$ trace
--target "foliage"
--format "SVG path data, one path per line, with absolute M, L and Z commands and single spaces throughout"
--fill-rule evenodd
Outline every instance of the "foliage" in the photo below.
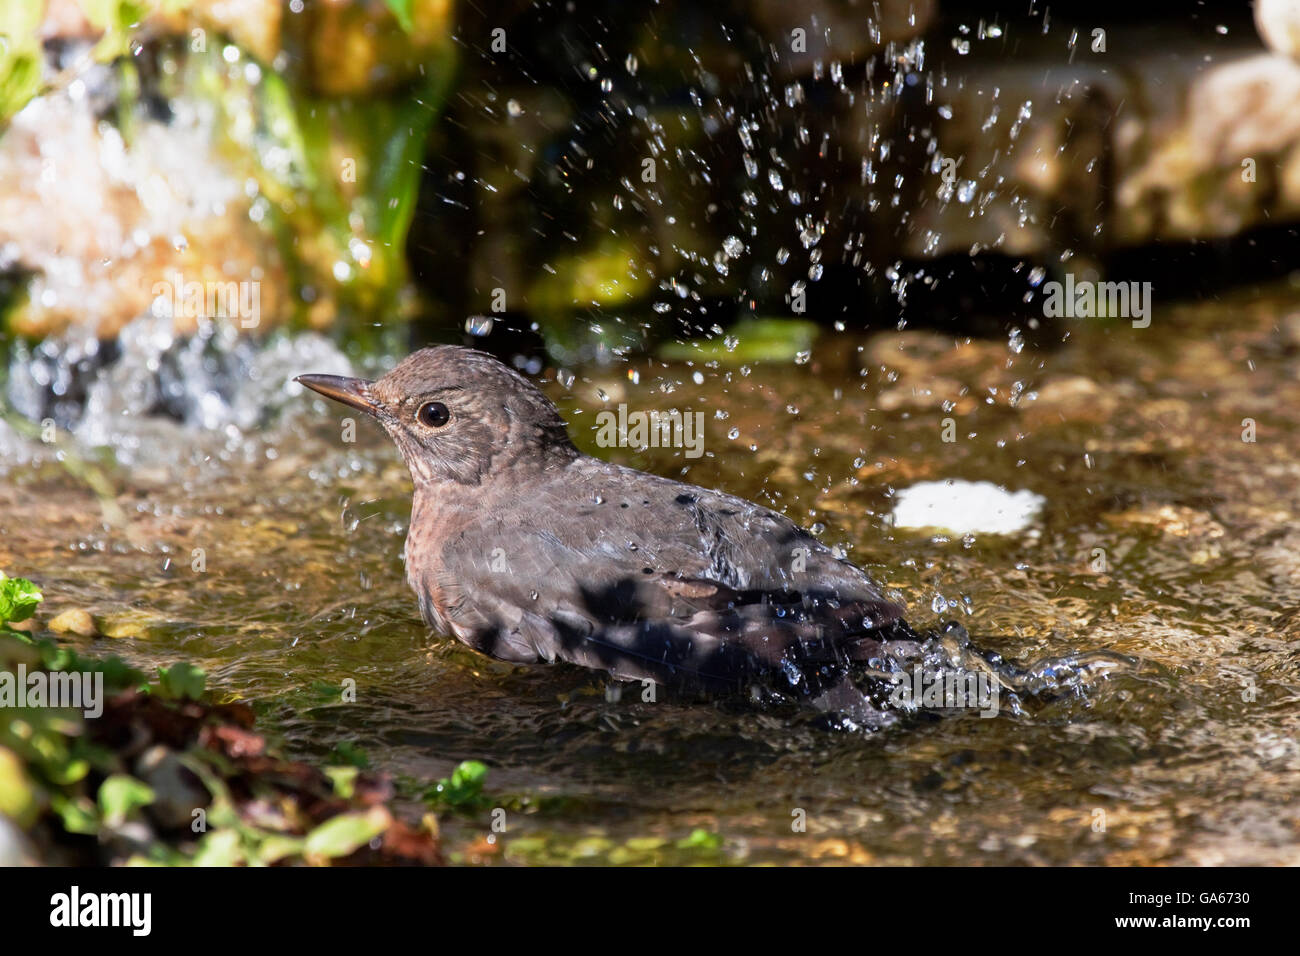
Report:
M 5 122 L 39 92 L 41 78 L 41 48 L 38 33 L 43 4 L 23 2 L 0 2 L 0 123 Z
M 186 662 L 179 662 L 167 668 L 158 668 L 159 690 L 163 697 L 173 700 L 199 700 L 203 693 L 206 679 L 203 671 Z
M 592 834 L 576 838 L 559 834 L 539 833 L 515 837 L 506 841 L 504 853 L 507 860 L 535 865 L 554 865 L 559 864 L 632 866 L 669 865 L 716 865 L 726 863 L 721 835 L 698 827 L 686 837 L 675 841 L 665 837 L 632 837 L 620 842 L 599 834 Z
M 43 598 L 42 594 L 31 581 L 23 578 L 9 578 L 0 573 L 0 633 L 18 634 L 9 624 L 29 620 Z
M 480 761 L 471 760 L 460 763 L 449 778 L 440 779 L 437 784 L 426 792 L 425 799 L 431 805 L 454 810 L 475 810 L 485 805 L 486 799 L 483 790 L 489 769 Z
M 344 740 L 339 742 L 334 748 L 331 754 L 331 761 L 347 767 L 365 769 L 370 766 L 369 758 L 361 747 L 353 742 Z
M 709 362 L 716 361 L 725 365 L 737 365 L 759 361 L 789 362 L 810 349 L 818 331 L 816 323 L 805 320 L 770 318 L 744 319 L 737 323 L 721 338 L 671 343 L 664 343 L 659 350 L 661 357 L 672 360 Z
M 355 767 L 332 768 L 330 773 L 265 756 L 265 742 L 249 730 L 253 713 L 243 704 L 212 705 L 202 702 L 206 675 L 187 661 L 158 669 L 156 682 L 116 658 L 92 659 L 43 636 L 35 639 L 11 626 L 29 619 L 43 596 L 27 579 L 0 577 L 0 672 L 81 671 L 102 674 L 106 702 L 101 715 L 91 720 L 76 711 L 37 707 L 15 709 L 0 726 L 0 811 L 28 832 L 44 862 L 102 862 L 101 853 L 136 864 L 259 865 L 297 861 L 320 864 L 366 852 L 394 862 L 439 862 L 437 843 L 431 833 L 412 830 L 395 821 L 383 803 L 390 792 L 382 780 Z M 171 773 L 151 778 L 143 757 L 125 756 L 115 748 L 130 739 L 133 753 L 152 753 L 170 762 Z M 390 829 L 397 833 L 395 850 L 386 844 Z M 380 851 L 369 849 L 383 836 Z
M 410 33 L 413 27 L 412 14 L 412 0 L 385 0 L 386 4 L 405 32 Z

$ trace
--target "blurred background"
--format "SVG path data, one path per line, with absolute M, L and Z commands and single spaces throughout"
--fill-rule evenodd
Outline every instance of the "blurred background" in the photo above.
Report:
M 351 349 L 477 337 L 487 347 L 579 362 L 710 339 L 739 321 L 787 320 L 742 329 L 789 344 L 807 340 L 806 321 L 870 329 L 910 321 L 986 331 L 1036 326 L 1044 311 L 1034 290 L 1061 274 L 1152 281 L 1165 302 L 1290 271 L 1300 202 L 1300 84 L 1294 3 L 1202 4 L 1155 3 L 1099 16 L 1085 3 L 1017 4 L 1015 14 L 957 0 L 676 3 L 457 3 L 452 0 L 4 0 L 0 38 L 0 309 L 6 353 L 54 366 L 34 377 L 12 369 L 8 397 L 28 417 L 73 424 L 86 375 L 121 352 L 140 319 L 165 319 L 176 334 L 209 333 L 207 319 L 236 312 L 213 288 L 244 292 L 238 333 L 257 339 L 282 329 L 318 329 Z

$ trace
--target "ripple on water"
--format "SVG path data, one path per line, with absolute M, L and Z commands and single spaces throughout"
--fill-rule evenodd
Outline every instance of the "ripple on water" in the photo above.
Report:
M 90 609 L 121 636 L 87 646 L 149 664 L 185 658 L 207 668 L 216 692 L 250 699 L 289 752 L 323 758 L 346 740 L 417 789 L 468 757 L 491 765 L 490 789 L 562 799 L 521 815 L 517 834 L 681 838 L 698 826 L 724 834 L 727 859 L 963 863 L 1296 863 L 1297 698 L 1294 527 L 1300 484 L 1285 477 L 1300 451 L 1295 422 L 1270 420 L 1269 443 L 1177 439 L 1229 433 L 1249 396 L 1269 393 L 1275 408 L 1300 408 L 1293 357 L 1267 348 L 1273 319 L 1221 302 L 1127 337 L 1081 329 L 1053 353 L 964 340 L 874 337 L 865 351 L 815 349 L 804 366 L 753 364 L 746 375 L 684 365 L 645 368 L 636 376 L 580 368 L 564 405 L 577 441 L 590 448 L 597 388 L 631 403 L 707 410 L 706 457 L 688 462 L 672 449 L 601 452 L 632 464 L 726 489 L 782 509 L 902 590 L 922 626 L 935 593 L 980 646 L 1059 686 L 1061 660 L 1107 648 L 1138 662 L 998 718 L 919 715 L 900 728 L 869 736 L 829 732 L 805 714 L 710 703 L 644 702 L 635 687 L 610 700 L 602 680 L 578 670 L 516 668 L 486 660 L 423 627 L 403 581 L 402 550 L 410 484 L 385 438 L 361 423 L 355 444 L 340 443 L 337 419 L 285 382 L 298 371 L 348 371 L 332 347 L 305 336 L 232 358 L 242 386 L 230 391 L 217 367 L 193 385 L 221 396 L 216 412 L 194 399 L 170 418 L 139 419 L 151 387 L 137 369 L 109 372 L 76 439 L 110 441 L 127 468 L 105 465 L 133 534 L 105 522 L 94 493 L 52 463 L 49 448 L 0 424 L 0 448 L 27 442 L 0 485 L 0 567 L 26 572 L 46 589 L 49 615 L 72 606 Z M 892 490 L 953 477 L 1029 491 L 1044 501 L 1034 535 L 978 533 L 964 542 L 888 525 Z M 1193 344 L 1205 328 L 1256 357 L 1251 373 L 1202 372 Z M 1009 396 L 1016 382 L 1028 382 L 1021 399 L 962 405 L 963 392 Z M 941 420 L 965 415 L 959 443 L 941 441 Z M 206 572 L 191 570 L 193 549 L 206 549 Z M 342 701 L 344 681 L 356 680 L 357 702 Z M 156 346 L 142 329 L 141 359 Z

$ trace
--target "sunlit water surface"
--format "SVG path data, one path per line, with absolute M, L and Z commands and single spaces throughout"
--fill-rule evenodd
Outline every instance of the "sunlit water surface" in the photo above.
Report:
M 244 403 L 236 427 L 156 423 L 130 429 L 129 441 L 98 420 L 132 466 L 102 464 L 126 523 L 35 441 L 3 433 L 9 475 L 0 487 L 0 568 L 36 579 L 48 597 L 43 616 L 80 606 L 99 616 L 109 637 L 78 643 L 143 665 L 186 660 L 205 668 L 216 696 L 253 702 L 265 730 L 291 755 L 322 761 L 351 744 L 400 781 L 403 808 L 418 817 L 418 791 L 471 757 L 490 765 L 488 790 L 516 808 L 491 846 L 487 813 L 444 820 L 446 838 L 464 858 L 504 860 L 947 863 L 1300 863 L 1300 672 L 1296 596 L 1300 578 L 1300 348 L 1293 295 L 1275 291 L 1159 312 L 1149 329 L 1077 322 L 1057 347 L 957 338 L 929 332 L 825 333 L 805 364 L 693 365 L 650 362 L 548 373 L 546 388 L 567 413 L 576 440 L 606 457 L 749 497 L 785 512 L 903 591 L 916 624 L 959 618 L 981 646 L 1022 662 L 1104 647 L 1138 659 L 1085 692 L 989 720 L 972 713 L 918 721 L 874 735 L 829 732 L 813 718 L 737 705 L 642 700 L 636 687 L 611 700 L 600 677 L 570 667 L 520 668 L 491 661 L 422 626 L 401 563 L 411 487 L 394 451 L 376 427 L 358 421 L 355 444 L 342 442 L 341 413 L 279 381 L 326 350 L 286 345 L 258 370 L 257 394 L 284 411 L 258 423 Z M 984 480 L 1046 497 L 1043 514 L 1025 533 L 962 537 L 889 528 L 895 490 L 945 478 Z M 594 449 L 595 412 L 618 404 L 705 412 L 705 455 Z M 720 835 L 721 849 L 702 854 L 673 847 L 698 828 Z M 339 687 L 354 678 L 357 702 L 341 703 Z M 1243 441 L 1244 419 L 1255 422 L 1255 442 Z M 941 440 L 951 416 L 957 440 Z

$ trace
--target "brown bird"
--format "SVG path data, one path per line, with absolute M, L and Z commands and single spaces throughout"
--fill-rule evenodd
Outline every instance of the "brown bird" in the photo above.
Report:
M 825 709 L 838 709 L 849 665 L 879 658 L 884 640 L 914 638 L 901 619 L 903 610 L 866 574 L 785 517 L 741 498 L 612 464 L 582 453 L 572 443 L 557 409 L 534 384 L 486 353 L 453 345 L 418 350 L 376 382 L 326 375 L 301 375 L 295 380 L 321 394 L 372 415 L 397 444 L 414 482 L 414 502 L 406 544 L 407 575 L 426 623 L 495 658 L 522 663 L 565 661 L 608 672 L 617 678 L 685 688 L 738 689 L 761 682 L 806 696 Z

